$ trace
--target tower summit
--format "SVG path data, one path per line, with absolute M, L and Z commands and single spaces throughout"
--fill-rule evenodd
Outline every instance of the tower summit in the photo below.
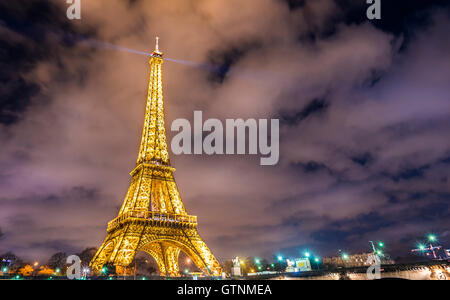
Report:
M 162 75 L 163 53 L 159 51 L 159 38 L 156 38 L 156 47 L 150 58 L 150 76 L 147 96 L 145 118 L 136 166 L 131 172 L 132 179 L 129 188 L 117 217 L 108 223 L 107 230 L 107 237 L 89 264 L 95 272 L 99 272 L 106 263 L 114 264 L 118 273 L 126 274 L 128 269 L 138 251 L 143 251 L 151 255 L 158 265 L 161 275 L 166 276 L 179 276 L 178 258 L 181 250 L 206 274 L 217 276 L 221 274 L 221 268 L 218 262 L 198 233 L 197 228 L 197 217 L 187 214 L 180 196 L 173 174 L 175 170 L 170 164 L 165 128 L 164 115 L 164 104 L 162 82 Z
M 148 88 L 144 126 L 138 155 L 137 164 L 144 163 L 154 163 L 170 166 L 168 149 L 166 139 L 164 115 L 164 104 L 162 82 L 162 75 L 163 53 L 159 51 L 159 39 L 157 36 L 156 41 L 156 47 L 150 59 L 150 78 Z

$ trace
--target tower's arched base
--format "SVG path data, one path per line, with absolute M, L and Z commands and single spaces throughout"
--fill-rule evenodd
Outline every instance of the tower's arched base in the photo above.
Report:
M 157 226 L 155 224 L 149 225 L 147 221 L 137 221 L 135 220 L 109 233 L 107 237 L 92 260 L 90 265 L 94 272 L 99 272 L 105 263 L 113 263 L 117 268 L 117 270 L 126 273 L 126 268 L 130 265 L 134 258 L 137 251 L 143 251 L 151 255 L 157 262 L 161 276 L 180 276 L 178 263 L 179 251 L 183 251 L 194 263 L 199 268 L 207 275 L 214 276 L 219 276 L 221 273 L 221 267 L 198 233 L 194 226 L 183 226 L 179 224 L 168 224 L 164 222 Z

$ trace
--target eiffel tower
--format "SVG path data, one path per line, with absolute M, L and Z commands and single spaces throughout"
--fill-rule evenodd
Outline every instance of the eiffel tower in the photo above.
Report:
M 157 37 L 156 48 L 150 59 L 150 76 L 144 125 L 136 167 L 131 172 L 132 180 L 122 206 L 117 217 L 107 224 L 107 236 L 90 263 L 92 270 L 98 274 L 105 263 L 111 263 L 116 266 L 117 273 L 125 274 L 138 251 L 143 251 L 151 255 L 156 260 L 161 276 L 179 276 L 178 258 L 181 250 L 207 275 L 216 276 L 221 275 L 221 268 L 218 262 L 198 233 L 197 228 L 197 217 L 187 214 L 179 193 L 173 174 L 175 170 L 170 164 L 169 155 L 166 139 L 164 116 L 164 107 L 162 83 L 162 74 L 163 54 L 159 50 Z

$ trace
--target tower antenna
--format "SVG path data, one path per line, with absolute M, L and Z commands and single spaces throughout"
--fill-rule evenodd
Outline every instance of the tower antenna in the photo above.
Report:
M 156 43 L 155 52 L 159 52 L 157 53 L 161 52 L 159 50 L 159 38 L 157 35 L 156 39 Z

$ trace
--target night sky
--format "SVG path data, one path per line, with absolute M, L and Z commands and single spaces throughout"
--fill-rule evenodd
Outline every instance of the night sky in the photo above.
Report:
M 222 260 L 237 256 L 255 255 L 268 257 L 280 253 L 294 256 L 307 249 L 322 256 L 336 254 L 339 248 L 352 253 L 369 250 L 368 240 L 383 240 L 392 256 L 405 255 L 428 233 L 434 232 L 446 247 L 450 248 L 450 3 L 446 1 L 382 1 L 382 20 L 367 21 L 365 0 L 262 0 L 144 1 L 82 0 L 82 20 L 67 20 L 65 1 L 23 0 L 7 1 L 0 1 L 0 231 L 0 254 L 10 250 L 28 259 L 45 258 L 56 252 L 76 253 L 87 247 L 98 247 L 105 237 L 107 222 L 116 217 L 131 179 L 128 173 L 134 168 L 143 124 L 149 69 L 147 56 L 123 51 L 114 45 L 145 52 L 154 50 L 154 36 L 159 36 L 164 57 L 191 62 L 187 64 L 165 61 L 163 71 L 167 132 L 171 140 L 170 124 L 177 118 L 193 119 L 193 110 L 202 110 L 204 118 L 280 118 L 280 162 L 275 166 L 259 166 L 259 156 L 170 155 L 179 189 L 188 213 L 198 216 L 200 233 L 215 255 Z

